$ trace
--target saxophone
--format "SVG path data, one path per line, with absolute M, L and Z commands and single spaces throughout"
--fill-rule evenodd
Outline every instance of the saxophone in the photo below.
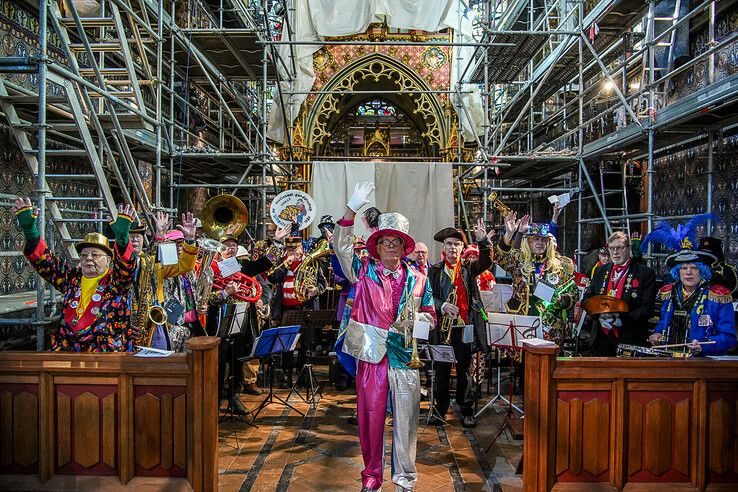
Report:
M 144 252 L 139 255 L 140 261 L 139 267 L 138 290 L 138 303 L 134 312 L 131 316 L 131 322 L 138 331 L 137 340 L 139 345 L 145 347 L 150 347 L 152 342 L 153 336 L 157 326 L 165 325 L 167 321 L 167 315 L 164 309 L 159 305 L 155 298 L 154 288 L 155 284 L 155 263 L 153 258 Z

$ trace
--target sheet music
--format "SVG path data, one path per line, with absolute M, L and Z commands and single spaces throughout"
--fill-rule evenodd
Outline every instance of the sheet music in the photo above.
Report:
M 539 317 L 498 313 L 489 313 L 487 327 L 489 344 L 493 346 L 510 347 L 522 348 L 522 340 L 534 338 L 543 338 L 543 328 Z M 510 326 L 512 322 L 515 333 L 511 333 Z
M 154 358 L 167 357 L 175 353 L 172 351 L 147 347 L 135 346 L 141 350 L 133 356 L 139 357 Z
M 517 347 L 523 347 L 522 340 L 527 339 L 537 338 L 544 339 L 543 327 L 539 316 L 529 316 L 515 315 L 514 317 L 515 339 Z
M 496 313 L 489 313 L 487 327 L 489 345 L 513 347 L 513 342 L 512 335 L 509 328 L 510 325 L 511 315 Z
M 301 335 L 299 332 L 295 337 L 292 345 L 289 350 L 290 351 L 294 351 L 296 348 Z
M 235 257 L 232 257 L 221 261 L 217 263 L 218 268 L 222 277 L 226 278 L 236 273 L 241 271 L 241 266 Z
M 484 291 L 480 292 L 482 301 L 484 308 L 487 313 L 507 313 L 506 303 L 511 299 L 513 292 L 512 285 L 506 284 L 496 284 L 491 291 Z

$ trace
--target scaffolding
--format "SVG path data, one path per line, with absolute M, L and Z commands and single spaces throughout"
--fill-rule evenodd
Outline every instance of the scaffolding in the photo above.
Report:
M 79 13 L 74 2 L 15 2 L 38 20 L 36 54 L 0 58 L 0 105 L 35 180 L 42 236 L 47 223 L 53 227 L 71 257 L 85 227 L 102 227 L 104 212 L 115 213 L 115 198 L 135 205 L 142 215 L 179 209 L 192 189 L 225 191 L 243 198 L 250 212 L 249 233 L 253 238 L 264 233 L 270 198 L 285 187 L 305 185 L 309 178 L 298 173 L 308 161 L 298 158 L 293 125 L 285 124 L 287 140 L 282 150 L 267 138 L 268 116 L 274 104 L 289 115 L 288 102 L 300 92 L 276 91 L 277 85 L 296 76 L 293 58 L 280 55 L 308 42 L 293 41 L 297 2 L 286 0 L 102 0 L 99 13 Z M 452 35 L 431 45 L 475 48 L 454 85 L 429 93 L 461 96 L 467 83 L 478 86 L 482 95 L 483 133 L 465 143 L 458 124 L 454 166 L 457 225 L 470 229 L 474 216 L 499 224 L 488 203 L 489 194 L 496 191 L 515 209 L 532 213 L 541 196 L 569 192 L 576 196 L 576 246 L 567 236 L 559 240 L 560 247 L 583 255 L 583 228 L 596 224 L 608 231 L 644 224 L 646 233 L 660 217 L 653 211 L 654 159 L 683 145 L 707 144 L 708 182 L 713 183 L 713 149 L 727 136 L 733 134 L 738 123 L 738 73 L 718 70 L 728 50 L 736 48 L 736 32 L 717 32 L 718 18 L 736 8 L 729 2 L 704 2 L 615 0 L 457 0 L 455 8 L 474 20 L 475 42 L 457 42 Z M 53 195 L 54 180 L 85 179 L 96 183 L 100 194 L 86 198 Z M 77 174 L 55 175 L 47 173 L 46 156 L 85 157 Z M 40 349 L 50 293 L 38 282 L 35 319 Z M 702 44 L 686 57 L 678 57 L 685 34 L 703 28 Z M 415 45 L 424 41 L 373 41 L 342 39 L 313 42 L 318 44 Z M 642 206 L 628 198 L 629 189 L 643 185 L 647 199 Z M 10 74 L 35 74 L 35 88 L 11 79 Z M 94 212 L 69 205 L 76 201 L 95 202 Z M 682 90 L 702 66 L 704 78 L 691 82 L 695 90 Z M 707 188 L 705 211 L 713 210 L 711 186 Z M 458 113 L 470 119 L 470 109 L 461 103 Z M 629 172 L 634 162 L 641 165 L 641 174 Z

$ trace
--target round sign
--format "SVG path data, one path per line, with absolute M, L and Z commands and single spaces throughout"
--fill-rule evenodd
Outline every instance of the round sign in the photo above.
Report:
M 317 214 L 316 205 L 311 196 L 299 190 L 287 190 L 277 195 L 272 201 L 270 208 L 270 216 L 272 220 L 277 226 L 281 228 L 291 223 L 297 223 L 300 230 L 307 228 L 312 222 Z

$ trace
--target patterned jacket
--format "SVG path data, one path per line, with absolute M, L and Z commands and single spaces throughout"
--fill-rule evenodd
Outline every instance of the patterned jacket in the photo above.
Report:
M 495 260 L 499 266 L 509 273 L 512 278 L 513 294 L 507 304 L 508 312 L 525 315 L 538 315 L 535 305 L 536 298 L 532 295 L 540 278 L 557 288 L 564 285 L 574 276 L 574 266 L 572 260 L 567 257 L 556 254 L 562 265 L 561 273 L 554 273 L 545 268 L 538 277 L 535 273 L 524 275 L 521 269 L 522 265 L 521 250 L 511 245 L 506 245 L 501 239 L 496 247 Z
M 689 340 L 714 341 L 714 344 L 706 344 L 702 346 L 702 355 L 715 355 L 724 354 L 736 345 L 736 333 L 734 312 L 729 289 L 719 285 L 702 286 L 697 300 L 689 313 Z M 663 302 L 661 308 L 661 317 L 654 333 L 661 333 L 665 336 L 673 321 L 675 308 L 674 295 L 680 295 L 681 283 L 664 285 L 659 291 L 659 297 Z M 673 340 L 673 342 L 680 343 L 681 341 Z
M 135 256 L 130 241 L 124 253 L 120 253 L 116 244 L 114 248 L 115 254 L 108 273 L 100 280 L 97 290 L 83 315 L 77 320 L 76 310 L 81 294 L 82 270 L 61 259 L 50 250 L 42 238 L 33 249 L 28 245 L 24 254 L 38 274 L 64 296 L 62 303 L 62 318 L 59 325 L 51 335 L 52 351 L 98 352 L 130 351 L 134 348 L 129 324 L 130 312 L 127 299 L 133 280 L 133 274 L 135 266 Z
M 393 311 L 392 290 L 389 280 L 377 270 L 379 262 L 370 258 L 359 259 L 353 249 L 353 222 L 345 223 L 342 219 L 335 228 L 333 246 L 346 278 L 354 284 L 355 296 L 343 347 L 344 352 L 360 360 L 371 363 L 379 363 L 387 354 L 390 367 L 401 369 L 408 369 L 406 364 L 410 361 L 411 349 L 405 346 L 404 334 L 399 332 L 392 324 L 399 319 L 407 304 L 405 299 L 412 299 L 413 304 L 412 309 L 415 319 L 428 322 L 433 327 L 436 321 L 435 306 L 431 288 L 426 276 L 403 262 L 401 268 L 405 270 L 406 282 L 397 311 Z

